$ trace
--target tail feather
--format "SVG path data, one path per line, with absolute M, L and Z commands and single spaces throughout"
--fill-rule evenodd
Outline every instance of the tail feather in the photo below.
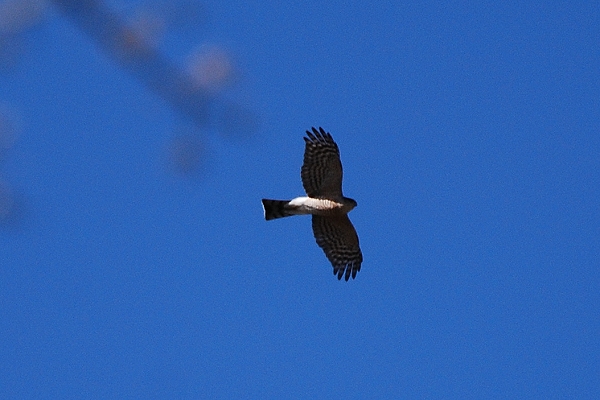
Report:
M 262 199 L 262 203 L 263 205 L 265 218 L 267 221 L 270 220 L 289 216 L 294 214 L 289 213 L 286 208 L 290 200 L 278 200 Z

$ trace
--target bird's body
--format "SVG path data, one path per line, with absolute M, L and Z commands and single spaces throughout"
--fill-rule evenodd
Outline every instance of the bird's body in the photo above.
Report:
M 263 206 L 265 210 L 265 216 L 266 220 L 270 220 L 283 217 L 295 215 L 307 215 L 336 216 L 345 215 L 356 206 L 356 202 L 348 198 L 343 198 L 334 200 L 324 199 L 316 199 L 309 197 L 298 197 L 291 200 L 273 200 L 263 199 Z
M 317 243 L 323 250 L 333 266 L 335 275 L 340 279 L 344 276 L 346 282 L 350 276 L 355 277 L 361 266 L 362 258 L 357 234 L 347 215 L 357 204 L 355 200 L 342 196 L 342 168 L 338 147 L 329 133 L 325 132 L 322 128 L 316 129 L 312 127 L 312 132 L 307 131 L 305 154 L 301 174 L 303 185 L 308 196 L 298 197 L 291 200 L 278 200 L 262 199 L 266 220 L 270 220 L 295 215 L 311 214 L 313 231 Z

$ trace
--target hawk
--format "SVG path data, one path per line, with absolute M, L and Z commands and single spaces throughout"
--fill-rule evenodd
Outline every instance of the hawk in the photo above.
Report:
M 331 135 L 322 128 L 318 130 L 313 127 L 311 132 L 306 130 L 304 160 L 301 170 L 302 181 L 307 197 L 298 197 L 291 200 L 278 200 L 262 199 L 265 219 L 270 220 L 295 215 L 311 214 L 313 232 L 317 243 L 322 249 L 333 266 L 333 272 L 340 281 L 343 276 L 347 282 L 350 276 L 354 279 L 361 266 L 363 260 L 356 231 L 346 214 L 358 205 L 355 200 L 342 196 L 342 167 L 338 147 Z

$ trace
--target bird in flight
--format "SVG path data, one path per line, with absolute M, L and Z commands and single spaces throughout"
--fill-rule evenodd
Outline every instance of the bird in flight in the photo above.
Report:
M 265 219 L 270 220 L 295 215 L 311 214 L 313 232 L 317 243 L 323 250 L 333 267 L 333 272 L 340 281 L 343 276 L 347 282 L 351 276 L 354 280 L 363 260 L 356 231 L 347 215 L 357 204 L 355 200 L 342 196 L 342 167 L 338 147 L 331 135 L 322 128 L 318 130 L 313 127 L 311 132 L 306 130 L 304 160 L 301 170 L 302 183 L 307 195 L 306 197 L 298 197 L 291 200 L 278 200 L 262 199 Z

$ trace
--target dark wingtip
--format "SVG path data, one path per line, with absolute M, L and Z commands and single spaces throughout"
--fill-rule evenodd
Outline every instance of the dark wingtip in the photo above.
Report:
M 342 267 L 334 267 L 333 272 L 334 275 L 337 276 L 338 280 L 341 280 L 343 277 L 346 282 L 347 281 L 351 278 L 355 279 L 358 271 L 360 271 L 360 266 L 356 267 L 352 264 Z
M 313 142 L 311 141 L 322 142 L 328 140 L 334 141 L 331 135 L 331 134 L 327 132 L 321 127 L 318 128 L 312 127 L 312 132 L 308 130 L 307 129 L 306 133 L 308 137 L 304 137 L 305 142 Z
M 337 275 L 337 279 L 340 280 L 341 280 L 343 274 L 343 270 L 341 269 L 334 269 L 334 275 Z
M 317 139 L 313 133 L 307 130 L 306 133 L 308 137 L 304 137 L 305 142 L 311 142 L 317 140 Z M 314 131 L 314 128 L 313 129 Z

